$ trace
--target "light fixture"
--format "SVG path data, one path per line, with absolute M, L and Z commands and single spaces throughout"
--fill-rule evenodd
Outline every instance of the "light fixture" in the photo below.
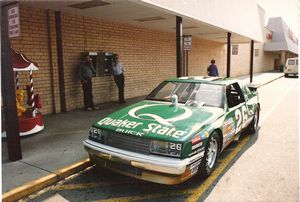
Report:
M 100 0 L 93 0 L 91 1 L 87 1 L 75 4 L 69 5 L 69 7 L 71 7 L 79 9 L 84 9 L 96 7 L 103 6 L 111 4 L 110 3 Z
M 153 21 L 162 20 L 166 19 L 166 18 L 159 16 L 156 16 L 152 17 L 148 17 L 144 18 L 134 19 L 135 21 L 142 22 L 146 22 Z

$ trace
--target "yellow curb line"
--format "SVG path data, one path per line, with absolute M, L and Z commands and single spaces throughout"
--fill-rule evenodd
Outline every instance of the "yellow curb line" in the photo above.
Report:
M 250 140 L 252 136 L 248 134 L 248 136 L 242 139 L 242 141 L 238 143 L 237 147 L 232 151 L 230 153 L 223 161 L 214 171 L 211 176 L 204 181 L 199 187 L 195 189 L 193 194 L 189 196 L 186 200 L 187 202 L 191 202 L 198 201 L 200 197 L 204 194 L 204 192 L 208 190 L 210 187 L 215 181 L 222 173 L 230 163 L 238 154 L 249 141 Z
M 67 177 L 84 169 L 93 165 L 89 160 L 90 159 L 86 159 L 79 162 L 64 168 L 56 171 L 53 173 L 35 180 L 34 180 L 7 192 L 2 195 L 2 201 L 5 202 L 15 201 L 31 194 L 42 189 L 55 183 Z

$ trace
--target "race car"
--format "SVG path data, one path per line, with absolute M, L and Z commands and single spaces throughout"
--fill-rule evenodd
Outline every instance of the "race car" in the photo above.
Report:
M 85 150 L 89 153 L 90 160 L 99 167 L 104 167 L 119 173 L 152 182 L 164 184 L 179 184 L 198 174 L 204 177 L 209 176 L 215 167 L 219 155 L 229 143 L 238 138 L 243 130 L 247 130 L 251 133 L 256 133 L 258 126 L 260 106 L 255 85 L 250 87 L 236 80 L 217 77 L 199 77 L 187 77 L 171 78 L 164 81 L 156 88 L 142 101 L 126 107 L 111 114 L 94 123 L 90 129 L 88 138 L 83 142 Z

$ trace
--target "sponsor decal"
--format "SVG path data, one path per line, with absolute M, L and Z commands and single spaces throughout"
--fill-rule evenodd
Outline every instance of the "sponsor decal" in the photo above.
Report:
M 194 159 L 189 161 L 189 164 L 191 164 L 197 161 L 202 159 L 202 156 L 199 156 L 195 158 Z
M 197 173 L 198 171 L 198 170 L 201 160 L 199 160 L 197 161 L 192 164 L 191 164 L 190 168 L 191 172 L 191 175 L 193 175 Z
M 142 136 L 143 134 L 143 133 L 131 130 L 121 128 L 117 128 L 116 131 L 117 132 L 121 133 L 125 133 L 138 136 Z
M 235 133 L 234 121 L 232 117 L 230 118 L 224 122 L 224 135 L 226 138 L 227 139 L 233 136 Z
M 201 136 L 202 140 L 208 138 L 209 137 L 209 133 L 210 132 L 206 131 L 205 132 L 201 134 Z
M 199 143 L 192 146 L 192 150 L 194 150 L 202 146 L 202 142 Z
M 203 151 L 204 151 L 204 147 L 201 148 L 196 150 L 190 153 L 189 156 L 190 157 Z
M 160 135 L 162 135 L 171 136 L 175 138 L 179 138 L 185 134 L 186 133 L 185 131 L 177 130 L 173 127 L 169 127 L 163 126 L 159 124 L 157 124 L 151 123 L 153 124 L 148 124 L 148 127 L 142 130 L 147 133 L 154 133 Z
M 135 115 L 137 114 L 139 110 L 149 107 L 163 105 L 161 104 L 146 104 L 132 109 L 127 113 L 132 117 L 143 120 L 148 120 L 152 121 L 154 120 L 164 125 L 172 126 L 171 122 L 173 122 L 189 118 L 191 115 L 192 117 L 192 111 L 189 109 L 183 106 L 178 106 L 176 107 L 184 109 L 184 113 L 178 116 L 172 117 L 174 118 L 165 119 L 155 114 L 154 114 L 147 113 Z M 146 118 L 147 117 L 149 118 Z
M 198 135 L 192 139 L 192 145 L 196 144 L 202 141 L 201 137 L 202 136 Z
M 123 120 L 119 119 L 114 119 L 107 117 L 103 119 L 98 122 L 99 125 L 109 125 L 113 126 L 126 128 L 130 129 L 134 129 L 135 128 L 139 125 L 142 125 L 143 123 L 132 121 L 126 120 L 128 119 Z
M 101 127 L 102 125 L 107 126 L 113 126 L 117 127 L 116 132 L 118 132 L 141 136 L 149 133 L 153 133 L 159 135 L 163 135 L 178 138 L 182 137 L 187 131 L 177 130 L 171 123 L 188 118 L 193 115 L 191 110 L 183 106 L 177 106 L 178 108 L 182 108 L 184 112 L 181 114 L 172 118 L 164 118 L 159 116 L 155 114 L 147 113 L 138 114 L 139 110 L 154 106 L 163 105 L 161 104 L 147 104 L 131 109 L 128 113 L 128 115 L 134 118 L 141 120 L 155 121 L 159 123 L 154 123 L 146 124 L 142 122 L 118 119 L 114 119 L 107 117 L 99 121 L 98 123 Z

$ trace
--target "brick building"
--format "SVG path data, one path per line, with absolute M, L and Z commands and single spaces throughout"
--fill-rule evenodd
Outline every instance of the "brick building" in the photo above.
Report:
M 46 2 L 37 4 L 33 2 L 20 2 L 20 22 L 21 36 L 11 39 L 12 48 L 24 54 L 38 65 L 39 71 L 34 72 L 35 91 L 41 95 L 43 102 L 42 113 L 47 114 L 61 111 L 62 99 L 66 104 L 66 111 L 83 107 L 83 95 L 80 82 L 77 76 L 77 66 L 79 62 L 81 53 L 87 51 L 105 51 L 119 54 L 121 60 L 125 67 L 125 98 L 130 98 L 148 94 L 151 90 L 163 80 L 169 77 L 176 76 L 176 16 L 181 16 L 183 20 L 183 34 L 189 34 L 193 36 L 192 43 L 192 48 L 189 52 L 189 62 L 188 69 L 189 75 L 206 75 L 206 69 L 211 59 L 215 59 L 221 76 L 226 76 L 226 53 L 227 33 L 232 32 L 232 43 L 250 43 L 251 40 L 262 41 L 262 31 L 256 3 L 251 2 L 243 3 L 243 6 L 248 6 L 249 14 L 234 13 L 231 6 L 229 11 L 228 3 L 220 3 L 215 6 L 215 2 L 203 1 L 201 8 L 196 0 L 184 8 L 181 1 L 170 3 L 154 0 L 148 0 L 135 2 L 129 1 L 84 1 L 80 5 L 70 1 L 60 2 Z M 94 100 L 96 104 L 117 100 L 117 89 L 112 76 L 95 76 L 93 80 L 93 90 Z M 249 70 L 249 64 L 247 60 L 241 70 L 236 64 L 233 71 L 234 76 L 248 74 Z M 205 16 L 210 8 L 220 11 L 219 16 Z M 21 85 L 25 85 L 28 80 L 28 75 L 22 73 L 20 80 Z M 251 17 L 253 25 L 244 25 L 241 20 Z M 89 2 L 93 3 L 106 2 L 103 6 L 87 6 Z M 58 38 L 62 43 L 62 53 L 58 55 Z M 238 0 L 231 0 L 233 5 L 242 6 Z M 58 15 L 60 20 L 61 33 L 59 33 L 57 22 Z M 63 70 L 58 63 L 58 59 L 63 62 Z M 269 70 L 262 68 L 254 71 L 260 71 Z M 238 14 L 241 21 L 235 19 Z M 219 20 L 226 17 L 227 21 Z M 115 16 L 120 13 L 120 17 Z

